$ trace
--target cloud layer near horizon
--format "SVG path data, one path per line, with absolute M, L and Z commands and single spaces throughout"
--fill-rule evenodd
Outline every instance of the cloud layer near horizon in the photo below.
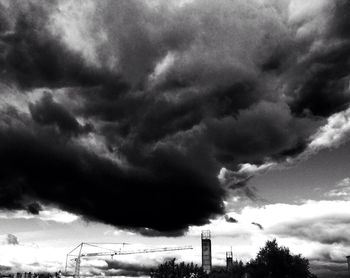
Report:
M 350 217 L 348 196 L 338 192 L 349 192 L 348 177 L 338 183 L 337 199 L 328 199 L 335 194 L 333 190 L 326 192 L 323 200 L 307 200 L 293 204 L 285 204 L 281 203 L 258 206 L 251 201 L 239 212 L 232 212 L 214 220 L 209 224 L 201 227 L 191 226 L 186 236 L 171 239 L 159 237 L 155 239 L 115 228 L 111 226 L 94 223 L 88 224 L 78 220 L 69 219 L 65 213 L 58 217 L 56 210 L 49 210 L 43 208 L 47 213 L 47 217 L 39 219 L 38 215 L 33 216 L 27 213 L 13 214 L 4 211 L 0 213 L 2 223 L 0 233 L 11 229 L 18 240 L 19 244 L 10 244 L 16 241 L 9 241 L 9 235 L 5 234 L 0 236 L 2 243 L 0 264 L 6 267 L 10 271 L 56 271 L 63 268 L 65 254 L 79 241 L 93 240 L 105 242 L 123 241 L 134 244 L 126 246 L 127 250 L 136 250 L 160 247 L 164 244 L 168 246 L 189 244 L 193 245 L 194 249 L 177 253 L 163 253 L 141 254 L 137 256 L 127 256 L 115 257 L 115 261 L 103 258 L 94 258 L 84 261 L 82 272 L 89 275 L 124 276 L 137 276 L 144 275 L 163 261 L 166 257 L 177 257 L 179 261 L 193 262 L 200 265 L 200 234 L 202 229 L 210 229 L 212 233 L 213 264 L 225 266 L 225 252 L 232 248 L 235 258 L 241 259 L 245 262 L 254 257 L 267 240 L 277 238 L 278 243 L 287 247 L 295 254 L 300 253 L 309 259 L 313 270 L 321 277 L 346 277 L 346 265 L 345 256 L 349 254 L 350 235 L 348 228 Z M 96 248 L 84 249 L 84 252 L 96 252 Z M 71 272 L 74 268 L 74 260 L 68 265 Z M 231 202 L 245 202 L 236 198 Z M 114 249 L 119 248 L 113 245 L 105 247 Z M 260 224 L 264 230 L 252 223 Z
M 224 213 L 223 201 L 232 189 L 244 186 L 245 179 L 237 176 L 237 170 L 245 163 L 260 165 L 268 161 L 278 162 L 298 156 L 314 141 L 313 137 L 333 114 L 345 112 L 349 103 L 349 32 L 348 19 L 349 5 L 347 1 L 265 1 L 199 1 L 171 1 L 65 1 L 2 1 L 0 16 L 0 76 L 1 80 L 0 107 L 0 168 L 0 203 L 2 208 L 30 210 L 35 202 L 53 205 L 86 218 L 134 230 L 160 232 L 171 235 L 179 235 L 191 225 L 203 225 L 211 218 Z M 235 174 L 220 179 L 216 178 L 223 167 Z

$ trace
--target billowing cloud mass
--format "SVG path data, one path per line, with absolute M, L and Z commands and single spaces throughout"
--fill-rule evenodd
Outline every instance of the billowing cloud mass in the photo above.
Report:
M 30 204 L 51 205 L 89 219 L 145 232 L 179 235 L 191 225 L 206 224 L 210 218 L 225 213 L 223 202 L 233 189 L 244 186 L 250 175 L 238 172 L 242 165 L 260 167 L 269 163 L 276 164 L 297 157 L 310 147 L 318 135 L 323 136 L 334 113 L 345 113 L 350 100 L 349 83 L 349 1 L 307 1 L 295 0 L 273 1 L 244 0 L 140 1 L 31 1 L 2 1 L 0 12 L 0 169 L 0 208 L 40 213 L 40 208 Z M 342 126 L 348 126 L 348 117 L 344 114 Z M 218 174 L 225 168 L 226 174 Z

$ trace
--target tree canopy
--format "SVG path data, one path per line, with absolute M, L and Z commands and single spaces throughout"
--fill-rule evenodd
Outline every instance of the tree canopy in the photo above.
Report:
M 175 263 L 175 259 L 174 259 L 167 261 L 160 265 L 159 265 L 157 269 L 153 271 L 151 271 L 151 277 L 154 278 L 208 278 L 208 275 L 204 272 L 202 268 L 197 266 L 192 263 L 185 263 L 183 262 L 179 263 Z
M 295 255 L 291 254 L 289 249 L 285 247 L 279 247 L 275 239 L 271 241 L 267 241 L 265 246 L 259 250 L 256 258 L 247 263 L 246 269 L 249 274 L 251 278 L 315 278 L 316 276 L 311 273 L 310 270 L 309 261 L 305 258 L 300 255 Z

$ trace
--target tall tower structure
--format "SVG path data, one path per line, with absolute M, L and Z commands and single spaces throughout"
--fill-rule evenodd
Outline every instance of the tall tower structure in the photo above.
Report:
M 348 269 L 348 274 L 349 272 L 348 277 L 350 277 L 350 256 L 347 256 L 346 259 L 347 259 Z
M 202 267 L 203 269 L 207 274 L 211 272 L 212 268 L 212 263 L 211 244 L 211 234 L 209 230 L 205 230 L 207 231 L 202 231 L 201 236 L 202 256 Z
M 227 252 L 226 253 L 226 269 L 229 273 L 230 272 L 233 270 L 233 252 L 231 251 Z

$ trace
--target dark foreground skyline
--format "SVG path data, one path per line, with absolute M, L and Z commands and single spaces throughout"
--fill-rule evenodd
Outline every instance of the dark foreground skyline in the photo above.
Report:
M 295 252 L 307 256 L 319 277 L 343 277 L 346 269 L 345 256 L 350 254 L 349 211 L 350 178 L 349 173 L 350 94 L 349 85 L 350 3 L 346 0 L 269 0 L 95 1 L 58 0 L 54 1 L 18 1 L 0 0 L 0 231 L 3 235 L 4 260 L 0 265 L 16 269 L 55 268 L 60 265 L 59 258 L 68 249 L 83 240 L 129 240 L 141 245 L 157 245 L 195 243 L 201 230 L 209 227 L 217 237 L 218 253 L 214 256 L 219 264 L 223 253 L 232 245 L 238 258 L 249 259 L 267 239 L 276 237 Z M 9 242 L 8 233 L 18 238 L 17 243 Z M 188 259 L 198 260 L 195 251 Z

